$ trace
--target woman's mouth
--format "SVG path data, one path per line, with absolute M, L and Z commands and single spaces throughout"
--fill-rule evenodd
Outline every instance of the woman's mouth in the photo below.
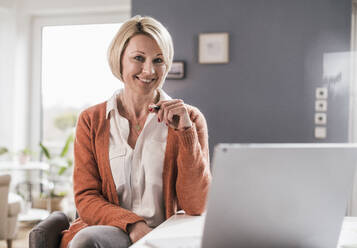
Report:
M 148 78 L 142 78 L 136 77 L 136 79 L 137 79 L 144 83 L 148 84 L 156 80 L 155 78 L 150 79 Z

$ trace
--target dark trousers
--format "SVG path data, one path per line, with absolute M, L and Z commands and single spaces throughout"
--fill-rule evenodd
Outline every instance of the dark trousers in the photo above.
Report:
M 127 233 L 116 227 L 100 225 L 90 226 L 83 229 L 77 233 L 69 244 L 67 248 L 128 248 L 131 244 L 130 238 Z

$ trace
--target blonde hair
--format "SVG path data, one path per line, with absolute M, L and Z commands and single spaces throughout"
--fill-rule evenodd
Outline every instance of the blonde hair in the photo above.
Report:
M 119 30 L 113 39 L 109 47 L 108 52 L 108 61 L 112 72 L 119 80 L 123 81 L 122 72 L 122 67 L 121 62 L 122 56 L 128 44 L 130 39 L 134 36 L 138 34 L 143 34 L 147 35 L 155 40 L 162 52 L 166 66 L 166 70 L 163 78 L 165 79 L 167 74 L 170 69 L 172 64 L 174 51 L 173 44 L 171 36 L 165 27 L 158 21 L 151 17 L 146 16 L 144 17 L 137 15 L 123 23 Z

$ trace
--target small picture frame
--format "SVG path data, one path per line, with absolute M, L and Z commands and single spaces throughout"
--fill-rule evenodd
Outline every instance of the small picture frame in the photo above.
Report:
M 169 79 L 183 79 L 185 76 L 185 62 L 183 61 L 174 61 L 172 64 L 171 68 L 166 78 Z
M 203 33 L 199 34 L 199 43 L 198 45 L 199 49 L 199 63 L 204 64 L 220 64 L 229 63 L 229 35 L 226 31 L 222 33 Z

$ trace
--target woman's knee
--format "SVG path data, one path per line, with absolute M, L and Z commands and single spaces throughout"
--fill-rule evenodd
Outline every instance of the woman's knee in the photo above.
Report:
M 128 248 L 131 244 L 130 240 L 127 234 L 121 230 L 117 228 L 109 226 L 92 226 L 85 228 L 78 232 L 74 237 L 70 243 L 69 248 L 109 248 L 113 247 L 118 248 Z
M 95 236 L 93 234 L 90 229 L 86 228 L 77 233 L 74 237 L 70 243 L 70 248 L 98 248 L 101 247 L 97 245 L 96 242 Z

